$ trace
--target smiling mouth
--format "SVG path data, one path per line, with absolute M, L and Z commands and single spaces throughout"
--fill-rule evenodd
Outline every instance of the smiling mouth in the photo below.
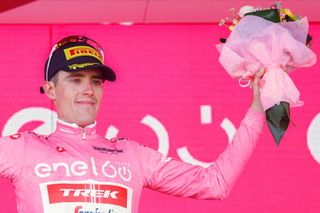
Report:
M 91 106 L 95 105 L 95 102 L 91 101 L 76 101 L 77 104 L 86 105 Z

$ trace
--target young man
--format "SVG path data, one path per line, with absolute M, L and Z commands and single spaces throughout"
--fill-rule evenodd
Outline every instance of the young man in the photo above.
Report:
M 10 178 L 14 184 L 17 197 L 18 211 L 23 213 L 40 212 L 66 212 L 75 213 L 82 212 L 133 213 L 138 212 L 138 205 L 142 189 L 146 187 L 172 195 L 202 199 L 224 199 L 229 193 L 237 178 L 240 174 L 249 158 L 257 141 L 263 126 L 264 115 L 260 104 L 258 83 L 263 71 L 256 76 L 253 83 L 254 88 L 252 105 L 237 131 L 233 141 L 212 165 L 208 169 L 192 165 L 168 158 L 149 148 L 132 141 L 124 139 L 108 140 L 96 134 L 96 125 L 95 120 L 103 94 L 103 84 L 105 80 L 115 81 L 116 77 L 112 69 L 104 65 L 102 49 L 91 39 L 81 36 L 72 36 L 62 40 L 53 48 L 45 67 L 45 81 L 41 90 L 53 101 L 56 107 L 58 116 L 56 131 L 48 136 L 40 136 L 32 132 L 26 132 L 1 139 L 0 145 L 1 153 L 1 159 L 6 159 L 0 165 L 0 176 Z

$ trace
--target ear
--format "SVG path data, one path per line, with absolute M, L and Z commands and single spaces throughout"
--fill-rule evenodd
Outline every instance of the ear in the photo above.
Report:
M 55 86 L 53 82 L 49 81 L 45 81 L 42 86 L 43 89 L 45 94 L 52 100 L 55 100 Z

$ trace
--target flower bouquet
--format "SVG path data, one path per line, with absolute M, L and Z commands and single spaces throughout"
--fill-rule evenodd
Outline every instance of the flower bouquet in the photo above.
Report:
M 312 38 L 308 33 L 308 21 L 306 17 L 300 17 L 295 15 L 288 9 L 282 9 L 279 3 L 275 3 L 272 7 L 268 8 L 245 6 L 241 8 L 229 27 L 232 31 L 227 39 L 219 39 L 223 44 L 216 45 L 220 53 L 219 62 L 232 77 L 239 79 L 240 86 L 245 87 L 250 86 L 252 77 L 262 68 L 266 69 L 260 88 L 262 106 L 266 112 L 267 123 L 277 145 L 278 145 L 288 126 L 290 121 L 290 107 L 298 106 L 302 106 L 304 102 L 299 99 L 300 94 L 294 83 L 288 73 L 298 68 L 312 66 L 316 61 L 316 56 L 309 47 Z M 221 20 L 220 25 L 226 25 L 225 21 Z

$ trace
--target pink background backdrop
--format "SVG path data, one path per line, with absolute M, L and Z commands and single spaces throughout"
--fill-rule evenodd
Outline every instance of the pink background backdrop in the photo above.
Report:
M 230 78 L 218 62 L 218 55 L 215 45 L 220 37 L 225 37 L 229 33 L 226 28 L 210 24 L 192 24 L 164 25 L 135 25 L 131 26 L 109 25 L 0 25 L 1 50 L 0 55 L 0 128 L 3 135 L 20 131 L 37 129 L 42 126 L 46 128 L 37 131 L 48 132 L 53 128 L 48 121 L 50 116 L 38 118 L 31 111 L 21 111 L 34 107 L 51 108 L 50 103 L 45 97 L 39 94 L 39 87 L 43 80 L 43 66 L 52 45 L 63 36 L 74 34 L 82 34 L 91 37 L 100 43 L 105 49 L 106 63 L 116 70 L 119 80 L 115 83 L 106 85 L 104 102 L 98 118 L 98 130 L 100 134 L 124 136 L 138 141 L 182 160 L 178 153 L 179 148 L 186 147 L 190 154 L 199 161 L 209 162 L 215 159 L 228 143 L 227 133 L 221 126 L 222 120 L 227 119 L 237 128 L 251 102 L 251 90 L 240 88 L 236 80 Z M 320 99 L 320 82 L 319 63 L 311 68 L 297 70 L 291 74 L 301 93 L 301 99 L 306 102 L 303 107 L 291 109 L 292 119 L 296 126 L 291 124 L 279 147 L 275 145 L 266 125 L 257 147 L 244 172 L 235 186 L 229 198 L 223 201 L 202 201 L 172 197 L 148 190 L 143 194 L 139 212 L 182 212 L 186 213 L 201 212 L 245 212 L 249 213 L 264 212 L 319 212 L 320 208 L 319 196 L 320 192 Z M 13 190 L 8 180 L 1 180 L 0 195 L 1 203 L 0 212 L 16 212 Z M 146 124 L 145 119 L 151 117 L 159 121 L 164 126 L 168 136 L 168 140 L 162 138 L 164 134 L 157 136 L 158 130 Z M 314 37 L 312 49 L 318 54 L 320 50 L 319 38 L 320 34 L 319 24 L 310 24 L 310 34 Z M 201 121 L 201 110 L 202 105 L 211 106 L 212 121 L 206 124 Z M 9 124 L 12 119 L 17 119 L 13 126 Z

